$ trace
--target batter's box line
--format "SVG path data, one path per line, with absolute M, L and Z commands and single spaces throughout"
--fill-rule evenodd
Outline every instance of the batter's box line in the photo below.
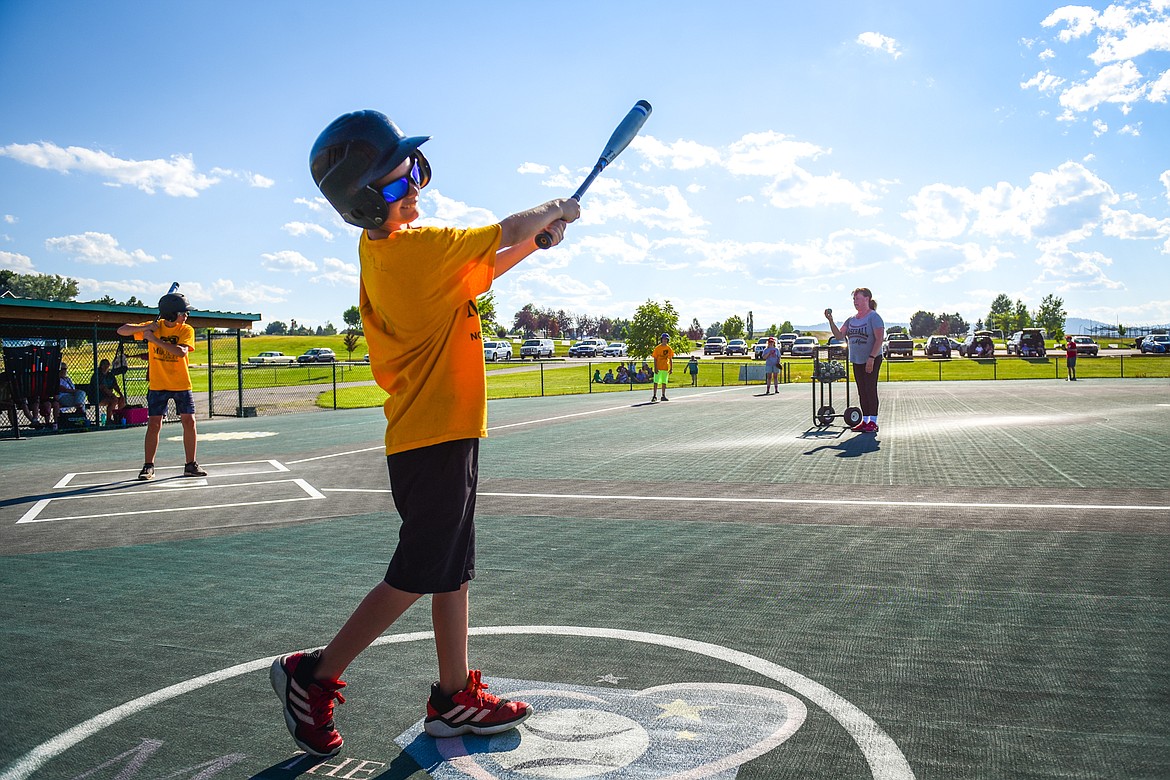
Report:
M 184 492 L 206 489 L 220 490 L 233 487 L 247 487 L 259 485 L 292 483 L 301 488 L 307 495 L 293 498 L 273 499 L 194 506 L 190 507 L 173 507 L 157 509 L 124 511 L 40 519 L 39 515 L 54 501 L 61 501 L 79 499 L 104 497 L 91 495 L 63 496 L 39 500 L 16 524 L 21 524 L 92 519 L 112 517 L 125 517 L 150 514 L 162 514 L 188 511 L 265 505 L 312 500 L 324 500 L 328 498 L 304 479 L 296 478 L 268 481 L 239 483 L 227 485 L 211 485 L 186 488 Z M 156 489 L 121 493 L 118 497 L 138 495 L 160 495 Z
M 137 473 L 137 469 L 118 469 L 112 470 L 78 472 L 68 473 L 51 489 L 60 489 L 66 487 L 77 476 L 129 473 Z M 265 460 L 245 461 L 207 464 L 203 466 L 212 468 L 237 465 L 248 465 L 260 463 L 270 464 L 276 472 L 290 472 L 289 468 L 278 460 Z M 155 473 L 172 469 L 176 470 L 184 468 L 180 466 L 157 467 Z M 271 473 L 266 471 L 254 472 L 234 473 L 229 476 L 239 476 L 257 473 Z

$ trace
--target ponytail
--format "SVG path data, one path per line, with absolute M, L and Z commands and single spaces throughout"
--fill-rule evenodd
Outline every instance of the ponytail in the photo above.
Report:
M 877 303 L 876 299 L 870 298 L 870 309 L 874 311 L 878 310 L 877 309 Z

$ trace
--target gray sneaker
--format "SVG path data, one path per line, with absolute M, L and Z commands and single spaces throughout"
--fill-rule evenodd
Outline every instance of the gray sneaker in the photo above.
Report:
M 184 469 L 183 476 L 186 477 L 202 477 L 207 475 L 207 472 L 201 469 L 197 462 L 193 461 L 186 464 Z
M 155 474 L 155 469 L 153 463 L 146 463 L 143 467 L 138 476 L 139 480 L 147 481 L 153 479 Z

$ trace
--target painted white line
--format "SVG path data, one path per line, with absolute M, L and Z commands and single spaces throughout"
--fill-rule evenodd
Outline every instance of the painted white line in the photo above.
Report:
M 901 750 L 876 722 L 855 705 L 825 686 L 792 670 L 752 655 L 714 644 L 661 634 L 607 628 L 564 626 L 498 626 L 469 628 L 469 634 L 476 636 L 512 635 L 550 635 L 608 639 L 661 646 L 702 655 L 743 668 L 780 683 L 808 699 L 840 723 L 858 746 L 869 765 L 874 780 L 914 780 L 914 774 Z M 48 762 L 95 734 L 150 707 L 204 687 L 268 668 L 279 655 L 244 663 L 181 682 L 130 701 L 87 720 L 39 745 L 9 765 L 0 776 L 0 780 L 25 780 Z M 371 645 L 397 644 L 433 639 L 433 632 L 424 632 L 379 637 Z
M 250 487 L 259 485 L 295 483 L 306 495 L 293 498 L 262 500 L 182 507 L 170 507 L 155 509 L 112 512 L 49 518 L 39 518 L 38 515 L 53 501 L 105 498 L 114 497 L 110 494 L 62 496 L 38 501 L 16 524 L 79 520 L 112 517 L 125 517 L 150 514 L 155 514 L 274 504 L 310 500 L 321 500 L 327 497 L 303 479 L 297 478 L 222 485 L 208 485 L 185 488 L 185 491 L 196 491 L 206 489 L 220 490 L 232 487 Z M 117 498 L 136 495 L 160 495 L 157 489 L 152 490 L 134 491 L 118 493 Z
M 79 472 L 67 473 L 52 489 L 59 489 L 68 486 L 73 479 L 80 476 L 115 474 L 137 474 L 140 469 L 123 469 Z M 259 460 L 204 464 L 204 468 L 219 468 L 227 466 L 261 464 L 270 464 L 276 472 L 288 472 L 289 470 L 285 465 L 276 460 Z M 156 473 L 171 470 L 182 470 L 184 466 L 162 466 L 156 468 Z M 265 471 L 235 472 L 227 476 L 239 476 L 253 474 L 270 473 Z
M 1016 503 L 903 501 L 881 500 L 785 498 L 687 496 L 679 495 L 668 496 L 530 493 L 478 491 L 477 495 L 481 497 L 535 498 L 609 502 L 617 500 L 634 501 L 766 504 L 834 505 L 849 506 L 884 506 L 922 508 L 1027 509 L 1035 510 L 1044 509 L 1142 511 L 1170 511 L 1170 506 L 1148 505 L 1059 504 Z M 351 488 L 322 488 L 322 492 L 363 493 L 391 493 L 391 489 Z
M 532 425 L 577 417 L 630 409 L 634 405 L 626 404 L 623 405 L 521 422 L 488 427 L 489 432 L 515 427 Z M 288 461 L 290 465 L 359 454 L 384 449 L 384 445 L 377 446 Z M 688 401 L 702 396 L 711 395 L 742 389 L 744 388 L 738 386 L 712 391 L 692 394 L 684 397 L 679 397 L 676 401 Z
M 205 478 L 200 478 L 196 479 L 185 479 L 180 481 L 174 480 L 165 480 L 156 484 L 156 489 L 169 490 L 182 490 L 190 487 L 199 486 L 207 486 L 209 481 Z
M 668 502 L 672 501 L 718 503 L 836 505 L 847 506 L 882 506 L 923 508 L 1030 509 L 1053 509 L 1170 511 L 1170 506 L 1144 505 L 1057 504 L 961 502 L 941 502 L 831 499 L 731 497 L 606 495 L 580 494 L 490 492 L 478 492 L 478 496 L 563 499 L 595 501 L 612 501 L 619 500 Z
M 288 461 L 289 464 L 297 464 L 345 456 L 354 454 L 358 454 L 378 450 L 384 450 L 384 445 L 374 446 L 351 451 L 348 451 Z
M 494 426 L 489 426 L 488 432 L 555 421 L 616 411 L 628 410 L 633 408 L 634 404 L 625 404 L 620 406 L 608 407 L 592 410 L 515 423 L 505 424 Z M 675 400 L 684 401 L 699 397 L 735 391 L 743 388 L 737 386 L 713 391 L 692 394 L 684 397 L 681 396 Z M 674 399 L 670 403 L 675 403 Z

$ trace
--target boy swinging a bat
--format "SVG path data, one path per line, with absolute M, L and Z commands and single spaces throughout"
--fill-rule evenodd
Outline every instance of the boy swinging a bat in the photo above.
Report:
M 361 266 L 359 300 L 374 379 L 387 392 L 385 450 L 394 504 L 401 518 L 398 543 L 386 572 L 324 649 L 287 654 L 273 662 L 269 677 L 283 707 L 287 727 L 297 745 L 311 755 L 334 756 L 344 742 L 333 722 L 334 702 L 343 702 L 341 675 L 351 662 L 424 594 L 430 594 L 438 667 L 425 710 L 424 730 L 433 737 L 496 734 L 516 727 L 533 712 L 527 703 L 501 699 L 488 691 L 479 671 L 468 668 L 468 584 L 475 575 L 475 513 L 479 440 L 486 435 L 486 387 L 479 317 L 474 301 L 500 276 L 537 249 L 536 234 L 547 231 L 554 245 L 563 239 L 566 225 L 580 217 L 578 201 L 558 198 L 485 227 L 465 229 L 411 226 L 420 216 L 418 197 L 432 176 L 429 162 L 419 148 L 429 137 L 407 137 L 382 113 L 366 110 L 340 116 L 320 134 L 310 154 L 311 173 L 322 194 L 347 222 L 363 229 L 357 248 Z

